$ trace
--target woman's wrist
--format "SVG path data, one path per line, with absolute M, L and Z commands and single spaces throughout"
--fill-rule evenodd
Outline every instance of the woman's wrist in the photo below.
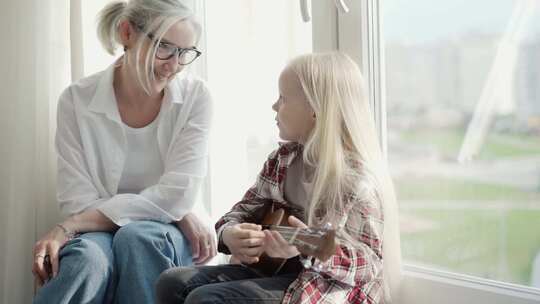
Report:
M 65 222 L 64 223 L 60 223 L 56 224 L 56 227 L 60 228 L 62 231 L 67 241 L 71 240 L 75 237 L 77 233 L 76 231 L 69 228 L 68 227 Z
M 60 229 L 61 229 L 65 236 L 67 240 L 70 240 L 74 238 L 79 232 L 77 225 L 76 215 L 73 215 L 64 221 L 57 224 L 55 225 Z

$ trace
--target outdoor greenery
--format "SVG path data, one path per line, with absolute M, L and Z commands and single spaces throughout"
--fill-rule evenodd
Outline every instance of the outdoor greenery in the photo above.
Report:
M 454 272 L 459 272 L 482 277 L 520 284 L 528 285 L 530 282 L 532 262 L 536 254 L 540 252 L 540 210 L 404 210 L 403 215 L 411 211 L 414 216 L 434 223 L 430 228 L 402 235 L 402 241 L 403 255 L 407 261 L 417 262 L 434 266 Z
M 501 201 L 519 201 L 538 202 L 540 206 L 540 192 L 526 191 L 510 186 L 499 185 L 477 182 L 437 177 L 421 177 L 417 178 L 411 177 L 394 180 L 396 186 L 396 190 L 400 200 L 431 201 L 436 204 L 439 201 L 443 201 L 460 200 L 484 202 Z
M 535 137 L 531 135 L 489 134 L 477 159 L 495 159 L 503 157 L 530 156 L 540 155 L 540 137 Z M 405 131 L 401 134 L 401 138 L 410 143 L 416 143 L 422 145 L 429 145 L 435 147 L 440 154 L 447 157 L 456 158 L 464 138 L 465 130 L 461 129 L 435 129 L 416 129 Z
M 476 180 L 472 177 L 468 180 L 440 175 L 432 176 L 416 176 L 409 174 L 394 180 L 402 217 L 410 229 L 402 230 L 402 241 L 403 255 L 406 261 L 429 265 L 442 269 L 508 282 L 526 285 L 530 284 L 532 265 L 535 256 L 540 253 L 540 185 L 535 189 L 528 190 L 506 185 Z M 491 163 L 504 159 L 523 160 L 531 165 L 540 167 L 538 161 L 540 154 L 540 138 L 527 135 L 498 134 L 488 134 L 479 154 L 473 161 Z M 434 128 L 403 131 L 400 135 L 401 141 L 407 145 L 431 148 L 441 161 L 456 160 L 466 131 L 462 129 L 451 129 L 447 130 Z

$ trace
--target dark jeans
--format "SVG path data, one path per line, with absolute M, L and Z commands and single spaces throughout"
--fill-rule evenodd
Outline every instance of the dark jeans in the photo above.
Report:
M 180 267 L 170 269 L 161 274 L 157 282 L 156 297 L 159 304 L 173 303 L 178 304 L 183 303 L 187 304 L 204 303 L 208 304 L 225 303 L 241 304 L 246 303 L 280 303 L 287 288 L 298 276 L 298 271 L 289 271 L 269 277 L 261 275 L 246 266 L 240 265 L 219 265 L 214 266 Z

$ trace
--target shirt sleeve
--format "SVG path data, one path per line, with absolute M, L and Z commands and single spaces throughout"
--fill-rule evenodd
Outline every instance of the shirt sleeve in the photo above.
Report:
M 73 98 L 69 87 L 60 96 L 57 109 L 57 128 L 55 140 L 55 145 L 57 153 L 57 198 L 61 212 L 65 216 L 76 214 L 88 209 L 96 208 L 107 200 L 100 197 L 99 192 L 93 183 L 88 168 L 86 156 L 83 149 L 80 133 L 79 126 L 77 122 Z
M 186 122 L 174 137 L 165 164 L 164 173 L 157 184 L 149 187 L 137 194 L 118 194 L 101 204 L 98 209 L 118 225 L 122 226 L 134 220 L 150 219 L 167 223 L 180 220 L 185 215 L 190 212 L 195 202 L 198 191 L 207 171 L 208 143 L 212 112 L 212 101 L 208 90 L 201 82 Z
M 383 218 L 382 207 L 378 201 L 369 202 L 356 200 L 353 197 L 352 208 L 347 212 L 348 217 L 344 227 L 348 234 L 355 238 L 355 244 L 352 244 L 346 240 L 340 238 L 340 245 L 337 247 L 336 252 L 330 259 L 324 262 L 315 262 L 315 269 L 320 269 L 320 273 L 326 277 L 341 282 L 350 286 L 361 286 L 375 279 L 381 275 L 383 267 L 382 260 L 382 250 Z
M 232 209 L 219 219 L 215 226 L 218 242 L 218 251 L 226 254 L 230 254 L 228 247 L 223 243 L 222 236 L 223 230 L 228 227 L 236 224 L 245 222 L 252 223 L 260 223 L 263 219 L 268 206 L 275 202 L 271 196 L 271 185 L 275 185 L 278 174 L 278 152 L 274 151 L 268 158 L 259 174 L 255 183 L 245 194 L 241 201 L 235 204 Z

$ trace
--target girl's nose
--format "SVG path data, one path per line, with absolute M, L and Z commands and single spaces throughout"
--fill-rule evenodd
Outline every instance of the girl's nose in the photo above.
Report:
M 280 101 L 276 101 L 272 106 L 272 109 L 276 112 L 278 112 L 279 104 L 278 106 L 279 102 Z

